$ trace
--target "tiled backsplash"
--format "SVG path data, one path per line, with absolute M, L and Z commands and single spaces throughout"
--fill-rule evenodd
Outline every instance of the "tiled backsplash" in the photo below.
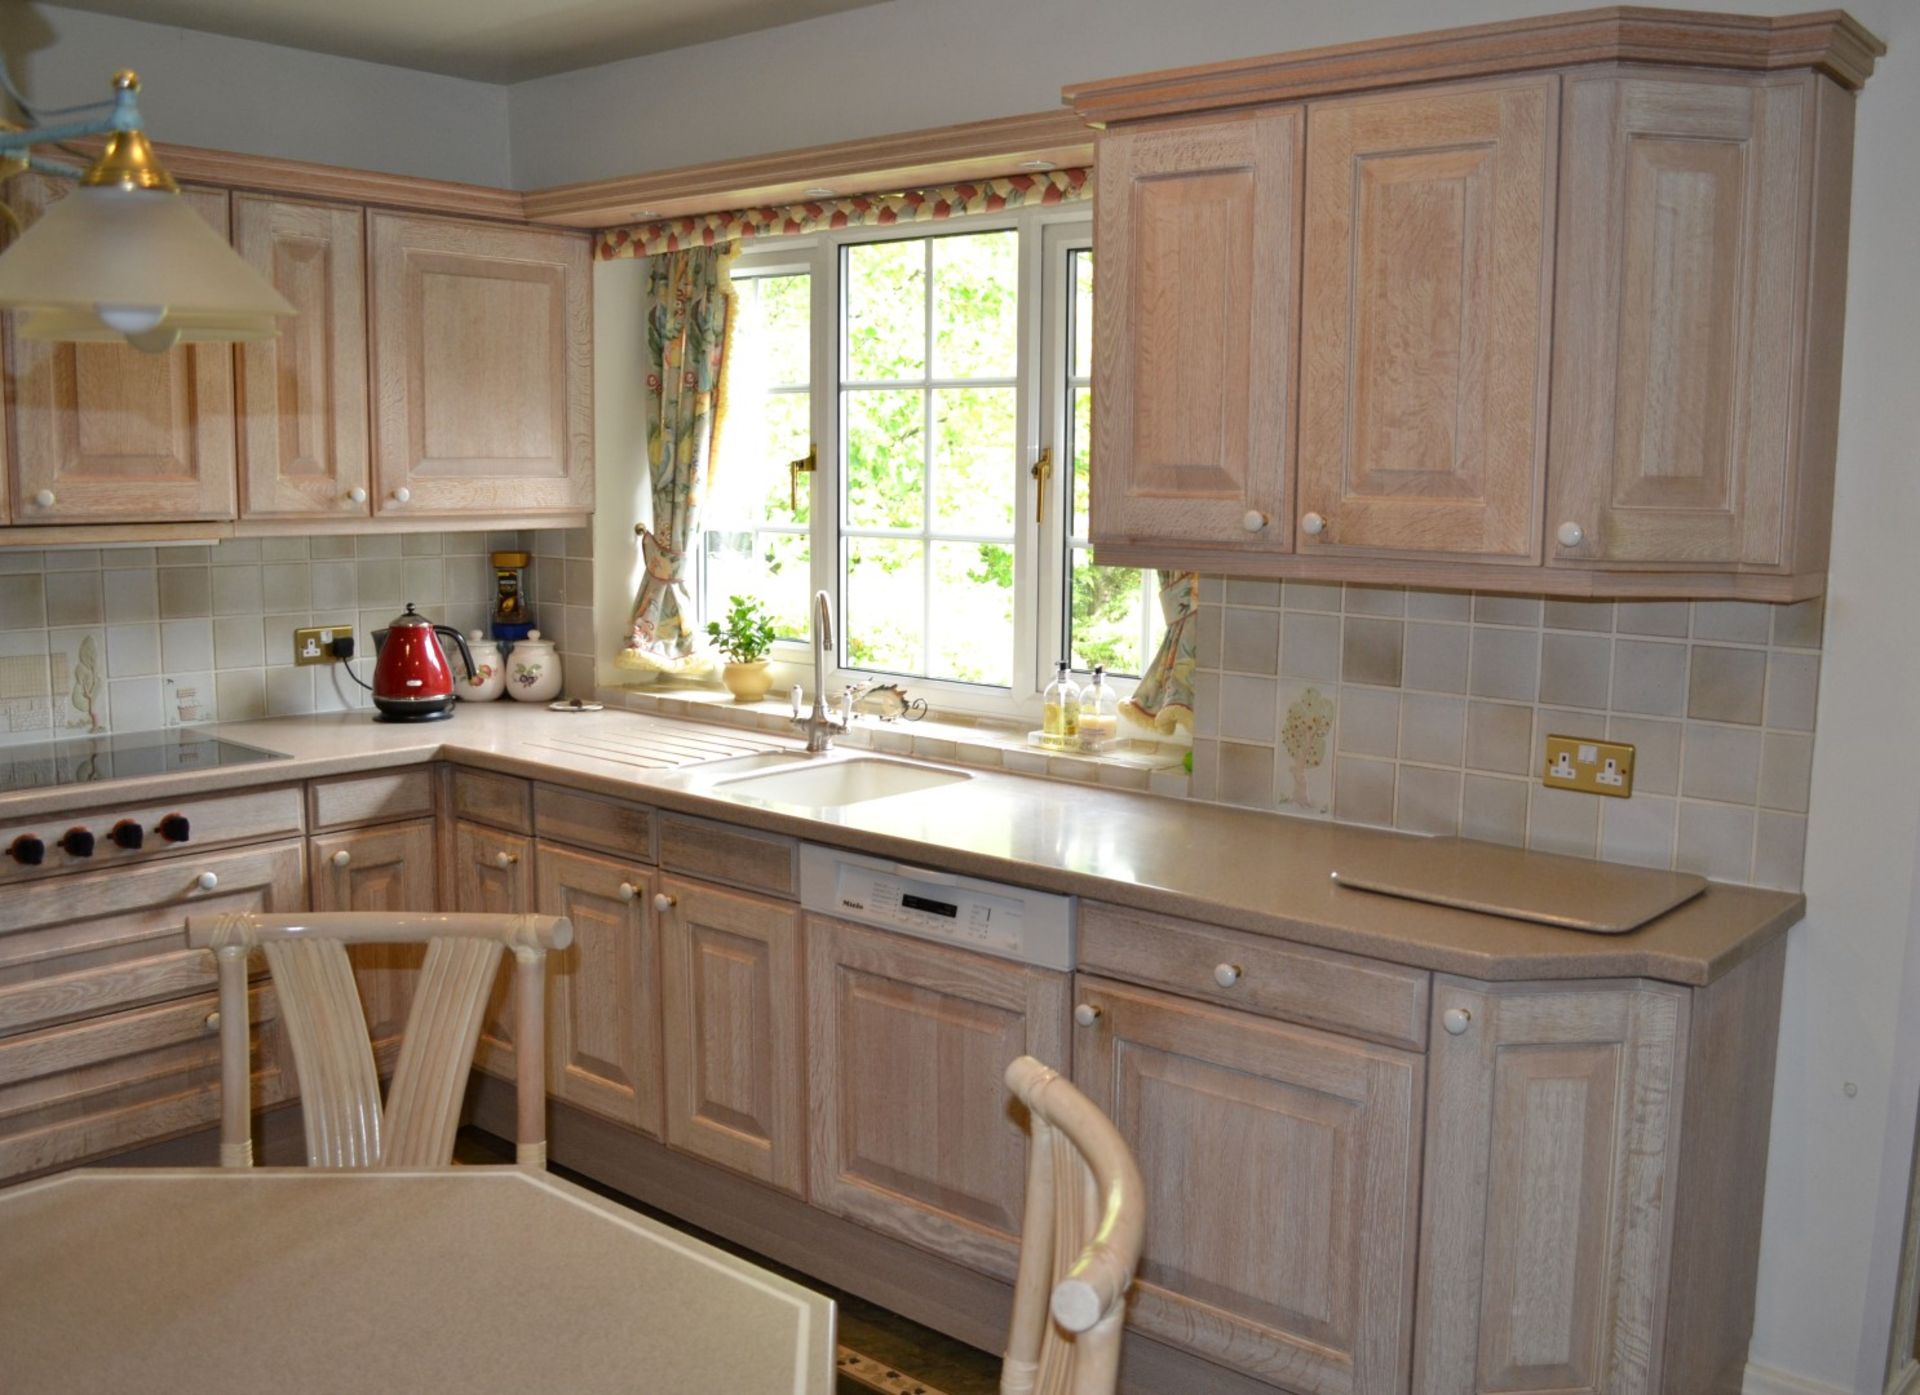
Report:
M 1820 601 L 1782 607 L 1730 602 L 1595 602 L 1348 586 L 1206 579 L 1199 620 L 1192 797 L 1340 821 L 1467 836 L 1621 862 L 1694 870 L 1718 879 L 1797 889 L 1804 848 L 1822 621 Z M 1608 736 L 1637 746 L 1634 796 L 1623 801 L 1548 789 L 1538 779 L 1546 735 Z
M 291 630 L 308 624 L 352 626 L 358 637 L 357 672 L 371 676 L 372 630 L 386 626 L 410 599 L 425 613 L 465 631 L 484 627 L 495 585 L 487 554 L 495 548 L 531 548 L 537 554 L 530 586 L 536 610 L 567 662 L 570 692 L 590 689 L 592 630 L 590 561 L 573 565 L 566 554 L 591 546 L 586 530 L 530 533 L 430 533 L 240 539 L 211 546 L 0 552 L 0 745 L 109 731 L 140 731 L 193 721 L 234 720 L 369 706 L 367 694 L 337 666 L 294 667 Z

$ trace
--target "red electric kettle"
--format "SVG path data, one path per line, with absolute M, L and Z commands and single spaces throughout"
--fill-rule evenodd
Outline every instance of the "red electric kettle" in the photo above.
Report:
M 377 720 L 400 721 L 432 720 L 451 716 L 454 706 L 454 677 L 438 637 L 443 634 L 455 640 L 470 678 L 475 671 L 471 654 L 461 633 L 449 625 L 438 625 L 418 614 L 412 602 L 386 629 L 373 634 L 377 656 L 371 684 L 372 698 L 381 715 Z

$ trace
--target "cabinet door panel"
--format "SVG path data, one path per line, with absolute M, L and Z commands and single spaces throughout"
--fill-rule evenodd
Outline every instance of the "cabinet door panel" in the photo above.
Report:
M 524 914 L 533 910 L 533 881 L 529 860 L 532 847 L 531 839 L 460 821 L 454 836 L 454 888 L 457 911 Z M 480 1069 L 510 1080 L 515 1078 L 513 1023 L 514 956 L 505 954 L 482 1025 L 475 1063 Z
M 1550 522 L 1580 527 L 1578 542 L 1551 541 L 1554 562 L 1672 563 L 1706 567 L 1771 566 L 1784 562 L 1799 319 L 1795 285 L 1803 279 L 1814 79 L 1806 74 L 1762 79 L 1607 75 L 1568 78 L 1564 106 L 1567 152 L 1556 320 Z
M 360 518 L 369 516 L 369 442 L 363 213 L 357 208 L 288 202 L 240 194 L 234 200 L 235 248 L 294 305 L 296 313 L 275 339 L 238 347 L 238 396 L 242 418 L 238 439 L 243 518 L 302 516 Z
M 1025 1054 L 1057 1066 L 1065 1065 L 1069 982 L 1063 974 L 864 929 L 816 916 L 807 921 L 812 1133 L 812 1199 L 815 1204 L 1009 1281 L 1016 1271 L 1026 1186 L 1027 1132 L 1001 1080 L 1007 1063 Z
M 668 1144 L 797 1195 L 805 1194 L 806 1096 L 803 960 L 799 911 L 788 904 L 664 876 L 660 884 L 672 905 L 662 914 L 665 1123 Z
M 1687 1027 L 1685 992 L 1660 985 L 1489 986 L 1442 978 L 1436 982 L 1415 1381 L 1423 1395 L 1585 1391 L 1608 1395 L 1657 1391 L 1666 1260 L 1677 1159 L 1679 1064 Z M 1444 1030 L 1447 1013 L 1468 1013 L 1462 1032 Z
M 552 1087 L 556 1097 L 659 1137 L 661 1125 L 659 936 L 652 906 L 652 876 L 648 870 L 542 843 L 536 849 L 539 912 L 571 919 L 574 943 L 551 959 L 548 972 Z
M 1100 1012 L 1096 1024 L 1075 1034 L 1074 1080 L 1114 1122 L 1135 1152 L 1147 1189 L 1147 1231 L 1130 1323 L 1145 1332 L 1230 1367 L 1300 1392 L 1384 1395 L 1405 1390 L 1411 1313 L 1422 1085 L 1418 1057 L 1081 976 L 1075 998 Z
M 20 337 L 16 316 L 7 316 L 7 358 L 13 381 L 12 513 L 15 523 L 146 522 L 233 518 L 235 475 L 232 349 L 224 343 L 194 344 L 151 355 L 119 343 L 52 343 Z M 223 191 L 185 190 L 181 196 L 226 238 L 228 230 L 228 197 Z M 29 215 L 63 194 L 61 183 L 33 175 L 20 181 L 20 208 Z
M 1294 325 L 1297 321 L 1301 112 L 1291 108 L 1223 119 L 1104 133 L 1100 140 L 1098 216 L 1099 294 L 1095 301 L 1092 539 L 1174 541 L 1244 550 L 1285 551 L 1289 539 Z M 1248 529 L 1249 512 L 1267 521 Z
M 313 906 L 316 911 L 430 912 L 439 908 L 435 860 L 435 830 L 431 819 L 317 836 L 309 839 Z M 357 945 L 348 949 L 378 1065 L 383 1072 L 392 1069 L 411 1007 L 413 990 L 425 952 L 424 945 Z
M 377 514 L 586 512 L 592 509 L 589 257 L 585 238 L 553 230 L 491 226 L 389 213 L 370 214 L 372 354 Z
M 1302 527 L 1297 544 L 1302 551 L 1360 550 L 1521 562 L 1538 561 L 1555 163 L 1555 78 L 1316 103 L 1308 115 L 1299 508 L 1325 521 L 1318 534 Z

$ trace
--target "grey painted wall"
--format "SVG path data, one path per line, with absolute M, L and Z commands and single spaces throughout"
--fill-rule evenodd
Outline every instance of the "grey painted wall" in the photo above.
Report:
M 112 72 L 130 66 L 143 76 L 142 105 L 150 133 L 161 141 L 482 184 L 505 185 L 510 173 L 507 89 L 488 84 L 18 0 L 0 0 L 0 49 L 30 101 L 60 107 L 107 96 Z

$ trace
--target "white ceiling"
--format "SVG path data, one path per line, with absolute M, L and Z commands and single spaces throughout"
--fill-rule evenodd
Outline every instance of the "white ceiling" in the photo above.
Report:
M 57 0 L 67 7 L 492 82 L 511 82 L 769 28 L 882 2 L 878 0 Z

